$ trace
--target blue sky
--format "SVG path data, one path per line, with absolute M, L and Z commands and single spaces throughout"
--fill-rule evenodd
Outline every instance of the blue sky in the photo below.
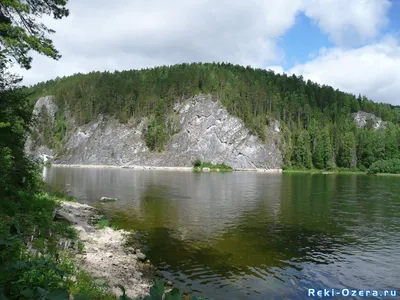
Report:
M 280 44 L 286 55 L 285 61 L 281 64 L 284 69 L 288 70 L 293 67 L 297 63 L 305 63 L 309 60 L 310 56 L 318 50 L 324 47 L 329 48 L 335 47 L 335 44 L 329 39 L 328 35 L 322 32 L 315 21 L 305 16 L 304 13 L 299 13 L 296 17 L 296 23 L 281 39 Z M 388 12 L 388 24 L 374 39 L 378 40 L 387 34 L 396 35 L 400 38 L 400 0 L 395 1 L 391 1 L 391 6 Z M 364 46 L 370 44 L 367 42 L 358 44 L 358 46 Z
M 400 1 L 398 0 L 392 0 L 391 3 L 391 7 L 388 14 L 389 20 L 389 24 L 387 28 L 383 30 L 384 33 L 389 34 L 400 34 Z
M 294 73 L 308 79 L 356 94 L 362 93 L 375 101 L 400 105 L 400 0 L 251 0 L 216 0 L 211 3 L 200 0 L 148 0 L 144 2 L 135 0 L 69 0 L 70 17 L 62 20 L 44 19 L 45 24 L 57 31 L 51 37 L 63 57 L 58 61 L 34 54 L 33 67 L 28 72 L 15 67 L 16 71 L 24 76 L 24 84 L 31 84 L 61 76 L 93 71 L 133 69 L 186 62 L 227 62 L 260 68 L 272 69 L 276 72 Z
M 304 13 L 299 13 L 296 17 L 296 24 L 283 36 L 279 42 L 280 46 L 284 49 L 285 55 L 285 59 L 281 64 L 284 70 L 288 70 L 293 67 L 297 63 L 303 63 L 307 62 L 312 54 L 324 47 L 333 47 L 334 45 L 329 39 L 327 35 L 323 33 L 313 21 L 304 15 Z

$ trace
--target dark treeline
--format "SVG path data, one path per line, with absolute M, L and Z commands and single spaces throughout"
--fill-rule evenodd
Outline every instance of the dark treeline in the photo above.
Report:
M 125 123 L 132 117 L 142 117 L 147 116 L 151 118 L 147 131 L 146 140 L 151 150 L 161 150 L 170 135 L 165 124 L 174 103 L 199 93 L 211 94 L 220 100 L 230 113 L 242 119 L 248 128 L 265 141 L 265 126 L 273 119 L 280 120 L 282 127 L 282 144 L 285 166 L 291 168 L 306 168 L 331 169 L 336 167 L 365 169 L 369 167 L 374 161 L 399 157 L 400 121 L 400 108 L 381 103 L 376 103 L 367 98 L 343 92 L 328 86 L 306 81 L 301 77 L 276 74 L 272 71 L 229 64 L 194 63 L 157 67 L 152 69 L 134 70 L 118 72 L 94 72 L 87 74 L 78 74 L 41 83 L 30 88 L 37 100 L 37 96 L 54 95 L 60 111 L 54 134 L 61 140 L 65 131 L 64 108 L 68 108 L 79 126 L 94 119 L 100 114 L 116 117 L 120 122 Z M 359 110 L 373 114 L 388 122 L 388 126 L 381 130 L 372 130 L 372 123 L 365 129 L 358 129 L 350 115 Z

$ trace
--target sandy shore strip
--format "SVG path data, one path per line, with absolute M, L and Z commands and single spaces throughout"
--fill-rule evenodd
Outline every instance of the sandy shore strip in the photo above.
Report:
M 78 164 L 52 164 L 51 166 L 59 167 L 76 168 L 112 168 L 119 169 L 124 168 L 122 169 L 145 170 L 154 170 L 175 171 L 193 171 L 193 167 L 172 167 L 148 166 L 126 165 L 100 165 Z M 234 168 L 233 171 L 246 171 L 250 172 L 273 173 L 282 173 L 282 169 L 265 169 L 257 168 L 259 169 L 253 168 Z
M 118 286 L 121 285 L 125 287 L 127 296 L 133 299 L 139 297 L 148 295 L 152 282 L 152 278 L 146 277 L 142 272 L 147 268 L 151 268 L 150 264 L 144 262 L 145 256 L 139 249 L 125 248 L 124 243 L 126 237 L 129 233 L 123 230 L 115 230 L 109 227 L 102 229 L 98 229 L 93 223 L 100 218 L 99 212 L 94 208 L 85 204 L 61 201 L 60 206 L 55 213 L 55 217 L 69 221 L 78 232 L 79 238 L 84 245 L 83 253 L 76 255 L 78 265 L 95 277 L 97 281 L 106 283 L 114 294 L 115 293 L 119 297 L 122 293 Z

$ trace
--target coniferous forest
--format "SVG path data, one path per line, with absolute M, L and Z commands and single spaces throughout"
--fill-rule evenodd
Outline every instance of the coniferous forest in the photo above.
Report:
M 304 80 L 302 76 L 276 74 L 272 71 L 222 63 L 194 63 L 158 67 L 149 69 L 109 72 L 92 72 L 88 74 L 78 74 L 37 84 L 29 88 L 33 102 L 40 96 L 53 95 L 59 108 L 56 118 L 56 125 L 48 135 L 54 136 L 58 142 L 62 142 L 67 127 L 64 117 L 64 112 L 67 107 L 79 126 L 88 123 L 100 114 L 116 117 L 121 123 L 125 123 L 132 117 L 151 117 L 146 133 L 146 141 L 151 150 L 162 150 L 163 145 L 168 141 L 166 118 L 176 100 L 183 100 L 199 93 L 211 94 L 220 100 L 231 114 L 240 118 L 253 133 L 265 140 L 265 126 L 273 119 L 280 121 L 282 129 L 282 141 L 281 145 L 285 168 L 298 169 L 323 169 L 348 168 L 364 170 L 370 167 L 375 161 L 400 158 L 400 107 L 387 104 L 373 102 L 365 96 L 358 96 L 340 91 L 331 87 Z M 351 114 L 360 111 L 371 113 L 388 123 L 384 127 L 376 131 L 370 123 L 363 129 L 356 126 Z

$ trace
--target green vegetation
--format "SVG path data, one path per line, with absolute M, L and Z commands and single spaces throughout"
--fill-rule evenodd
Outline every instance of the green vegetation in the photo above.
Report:
M 370 167 L 367 172 L 368 174 L 387 173 L 396 174 L 400 174 L 400 159 L 392 159 L 388 160 L 380 160 L 373 163 Z
M 86 75 L 79 74 L 38 84 L 24 91 L 16 86 L 22 80 L 6 71 L 10 61 L 15 60 L 24 68 L 29 69 L 32 61 L 28 54 L 30 49 L 55 59 L 61 58 L 47 35 L 53 31 L 37 21 L 46 13 L 57 19 L 67 16 L 66 0 L 28 0 L 0 1 L 0 234 L 0 299 L 67 299 L 72 295 L 77 299 L 116 299 L 102 286 L 97 285 L 91 276 L 78 268 L 74 260 L 74 253 L 83 251 L 83 244 L 77 240 L 77 232 L 66 222 L 53 220 L 53 213 L 57 204 L 56 197 L 43 192 L 38 167 L 24 155 L 24 143 L 32 125 L 32 102 L 28 103 L 28 91 L 32 100 L 39 96 L 53 94 L 59 108 L 53 124 L 46 109 L 42 109 L 38 117 L 36 131 L 32 132 L 33 143 L 43 143 L 61 152 L 68 126 L 65 116 L 67 108 L 79 126 L 94 119 L 100 114 L 116 117 L 123 124 L 132 118 L 149 117 L 145 133 L 146 144 L 154 151 L 162 151 L 165 144 L 179 129 L 179 123 L 173 111 L 173 103 L 200 93 L 210 94 L 219 99 L 230 113 L 240 118 L 253 133 L 265 140 L 265 127 L 272 118 L 281 121 L 283 133 L 283 148 L 285 164 L 288 168 L 306 168 L 331 169 L 337 166 L 344 168 L 370 168 L 371 172 L 399 172 L 400 109 L 386 104 L 374 103 L 365 97 L 359 97 L 308 81 L 304 81 L 302 77 L 279 75 L 272 72 L 229 64 L 182 64 L 151 69 L 116 72 L 93 72 Z M 386 129 L 376 131 L 371 128 L 357 129 L 349 115 L 359 110 L 373 113 L 389 123 Z M 149 299 L 159 299 L 165 289 L 156 281 Z M 228 166 L 199 162 L 198 168 L 207 167 L 211 169 L 232 170 Z M 169 299 L 181 299 L 180 292 L 175 288 L 165 296 Z M 101 221 L 98 227 L 107 226 L 109 222 Z M 120 299 L 127 299 L 126 294 Z
M 95 285 L 93 279 L 86 273 L 78 269 L 74 261 L 74 253 L 83 251 L 83 244 L 77 240 L 77 232 L 65 221 L 53 221 L 53 213 L 59 199 L 46 193 L 17 192 L 12 199 L 1 199 L 0 208 L 0 298 L 13 299 L 68 299 L 69 295 L 80 295 L 75 299 L 92 299 L 100 297 L 104 299 L 116 299 L 113 295 L 106 292 L 104 287 Z M 70 246 L 66 246 L 69 242 Z
M 68 195 L 65 195 L 64 193 L 57 191 L 51 191 L 48 189 L 49 190 L 48 192 L 54 197 L 61 201 L 74 202 L 76 202 L 76 198 L 72 196 Z M 45 187 L 43 187 L 42 190 L 45 190 Z
M 288 174 L 295 173 L 319 174 L 366 174 L 366 171 L 364 171 L 354 168 L 334 168 L 330 170 L 318 169 L 312 168 L 314 169 L 284 169 L 283 172 Z
M 150 290 L 150 295 L 144 298 L 144 300 L 158 300 L 162 299 L 169 300 L 179 300 L 183 299 L 188 300 L 199 300 L 203 299 L 203 298 L 195 296 L 190 296 L 186 293 L 181 293 L 179 289 L 173 287 L 170 291 L 166 292 L 165 286 L 166 284 L 161 281 L 156 279 L 153 285 Z
M 74 260 L 74 254 L 78 251 L 83 251 L 83 246 L 77 239 L 77 232 L 65 221 L 53 221 L 53 213 L 57 205 L 57 198 L 44 192 L 40 175 L 40 166 L 28 159 L 24 152 L 24 144 L 28 133 L 35 120 L 32 120 L 32 108 L 27 100 L 27 94 L 16 86 L 22 79 L 8 72 L 9 63 L 14 60 L 28 70 L 31 64 L 30 49 L 55 59 L 61 57 L 46 34 L 54 31 L 37 22 L 43 14 L 53 15 L 56 20 L 68 15 L 68 11 L 65 7 L 67 0 L 43 0 L 25 1 L 0 1 L 0 171 L 0 299 L 58 299 L 67 300 L 72 296 L 76 299 L 117 299 L 114 295 L 107 292 L 104 287 L 96 285 L 92 277 L 78 268 Z M 48 128 L 42 128 L 46 143 L 52 143 L 51 134 Z M 47 112 L 43 111 L 41 117 L 48 120 Z
M 203 168 L 209 168 L 210 170 L 210 171 L 229 172 L 233 171 L 232 167 L 225 165 L 224 163 L 220 164 L 215 164 L 215 165 L 209 162 L 203 162 L 199 159 L 196 159 L 193 163 L 194 168 L 192 169 L 195 171 L 202 171 Z
M 172 115 L 167 116 L 165 112 L 165 103 L 162 101 L 157 101 L 155 109 L 155 113 L 150 116 L 147 123 L 147 127 L 144 133 L 146 144 L 150 150 L 155 151 L 161 152 L 164 148 L 165 144 L 169 141 L 170 137 L 179 131 L 180 124 L 178 119 Z
M 99 219 L 96 225 L 97 230 L 98 229 L 103 229 L 107 227 L 109 227 L 109 221 L 106 219 Z
M 241 118 L 249 129 L 263 140 L 267 139 L 264 127 L 273 119 L 280 121 L 282 129 L 282 146 L 285 168 L 325 169 L 330 170 L 337 167 L 367 169 L 377 160 L 395 158 L 399 156 L 400 124 L 400 108 L 387 104 L 375 103 L 364 96 L 357 96 L 336 90 L 331 87 L 303 80 L 302 76 L 274 74 L 274 72 L 224 63 L 194 63 L 158 67 L 150 69 L 109 72 L 92 72 L 88 74 L 78 74 L 41 83 L 29 88 L 29 92 L 33 92 L 32 103 L 40 96 L 54 95 L 55 101 L 63 112 L 68 105 L 71 114 L 79 125 L 92 121 L 100 114 L 117 118 L 121 123 L 127 123 L 130 118 L 148 117 L 147 127 L 144 128 L 145 139 L 149 148 L 154 151 L 161 151 L 172 135 L 180 129 L 173 110 L 173 104 L 200 93 L 211 94 L 214 98 L 218 98 L 231 114 Z M 386 129 L 374 130 L 370 124 L 364 129 L 357 128 L 350 114 L 361 110 L 373 114 L 388 122 Z M 66 126 L 65 121 L 61 114 L 52 129 L 52 135 L 60 136 L 57 141 L 61 144 Z
M 17 191 L 22 189 L 29 190 L 34 190 L 38 188 L 40 184 L 38 175 L 39 168 L 26 157 L 24 151 L 24 145 L 27 133 L 31 124 L 31 108 L 27 105 L 26 96 L 21 91 L 13 88 L 18 81 L 14 81 L 12 84 L 0 90 L 0 163 L 1 167 L 0 172 L 0 197 L 10 196 Z M 0 67 L 0 72 L 5 69 Z
M 44 15 L 51 15 L 56 19 L 60 19 L 68 16 L 69 12 L 65 7 L 68 0 L 42 0 L 28 1 L 15 0 L 11 1 L 0 1 L 0 33 L 1 37 L 0 42 L 0 60 L 11 60 L 11 58 L 18 62 L 21 66 L 27 69 L 31 67 L 32 58 L 28 55 L 30 50 L 34 50 L 38 53 L 45 55 L 54 59 L 59 59 L 61 56 L 55 48 L 51 39 L 47 38 L 47 34 L 55 33 L 52 29 L 47 28 L 43 23 L 38 23 L 37 20 Z

